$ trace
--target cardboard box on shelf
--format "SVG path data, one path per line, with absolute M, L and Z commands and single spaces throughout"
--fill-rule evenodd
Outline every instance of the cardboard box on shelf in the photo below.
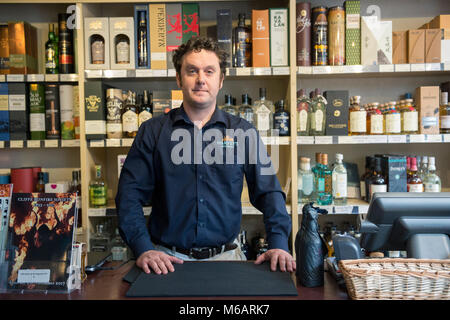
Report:
M 408 63 L 408 43 L 407 32 L 405 31 L 395 31 L 392 36 L 393 46 L 393 54 L 392 63 L 395 64 L 404 64 Z
M 422 30 L 408 30 L 408 63 L 425 63 L 425 30 L 421 29 Z
M 415 101 L 417 106 L 419 110 L 419 129 L 421 134 L 439 134 L 439 86 L 424 86 L 416 88 L 415 93 Z

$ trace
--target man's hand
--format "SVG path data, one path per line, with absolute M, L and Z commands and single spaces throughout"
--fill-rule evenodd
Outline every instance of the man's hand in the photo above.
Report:
M 256 260 L 254 264 L 260 264 L 266 261 L 270 261 L 271 271 L 277 271 L 277 265 L 279 265 L 281 271 L 284 272 L 289 271 L 287 272 L 292 272 L 296 270 L 296 262 L 291 255 L 287 252 L 281 249 L 271 249 L 260 255 Z
M 152 269 L 156 274 L 167 274 L 170 270 L 170 272 L 174 272 L 175 270 L 172 263 L 182 264 L 183 260 L 180 259 L 157 250 L 150 250 L 141 254 L 137 260 L 136 265 L 142 269 L 145 273 L 150 274 Z

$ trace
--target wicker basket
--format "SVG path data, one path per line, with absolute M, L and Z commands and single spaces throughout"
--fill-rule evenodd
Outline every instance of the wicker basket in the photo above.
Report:
M 424 259 L 387 258 L 379 259 L 340 260 L 339 265 L 340 269 L 344 277 L 348 293 L 352 299 L 376 299 L 399 300 L 446 300 L 450 299 L 450 259 L 440 260 Z

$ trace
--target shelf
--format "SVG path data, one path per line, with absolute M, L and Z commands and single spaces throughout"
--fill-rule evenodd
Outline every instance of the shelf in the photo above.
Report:
M 8 74 L 6 75 L 0 75 L 0 82 L 78 82 L 78 74 Z
M 368 210 L 369 206 L 369 203 L 360 199 L 348 199 L 347 204 L 347 205 L 342 206 L 338 206 L 333 204 L 331 205 L 319 206 L 322 209 L 326 209 L 328 212 L 328 214 L 366 214 Z M 301 215 L 302 213 L 303 204 L 299 204 L 298 207 L 298 214 Z M 314 204 L 314 206 L 318 206 L 317 204 Z
M 160 70 L 148 69 L 131 69 L 129 70 L 85 70 L 85 75 L 86 79 L 111 79 L 115 78 L 119 79 L 124 78 L 175 78 L 176 73 L 175 69 Z M 226 76 L 275 76 L 290 75 L 290 67 L 270 67 L 266 68 L 226 68 Z
M 74 148 L 72 147 L 80 148 L 80 140 L 54 140 L 20 140 L 0 141 L 0 149 L 4 149 L 8 148 L 10 149 L 14 149 L 37 148 L 35 149 L 44 148 Z
M 417 73 L 438 74 L 450 71 L 450 63 L 424 63 L 422 64 L 401 64 L 379 65 L 355 65 L 333 66 L 317 66 L 297 67 L 297 75 L 310 77 L 313 76 L 350 75 L 352 76 L 359 75 L 371 77 L 378 74 L 385 76 L 390 74 L 395 75 L 403 74 L 410 75 L 416 75 Z
M 428 134 L 413 134 L 411 135 L 376 135 L 354 136 L 297 136 L 296 140 L 298 145 L 310 145 L 317 144 L 315 145 L 338 144 L 399 144 L 422 143 L 450 143 L 450 134 L 426 135 Z
M 106 147 L 131 147 L 134 140 L 133 138 L 124 138 L 120 139 L 111 139 L 89 140 L 87 145 L 92 148 L 101 147 L 101 148 Z M 267 145 L 290 145 L 290 137 L 261 137 L 264 144 Z

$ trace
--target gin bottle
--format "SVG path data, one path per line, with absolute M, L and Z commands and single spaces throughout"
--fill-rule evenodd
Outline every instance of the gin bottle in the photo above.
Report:
M 441 181 L 440 177 L 436 174 L 435 159 L 435 157 L 429 157 L 428 172 L 424 180 L 424 184 L 425 192 L 441 192 Z
M 107 188 L 105 183 L 102 177 L 102 165 L 95 165 L 95 179 L 90 182 L 89 189 L 89 195 L 90 207 L 101 207 L 106 206 L 107 192 Z
M 332 176 L 332 184 L 333 200 L 335 205 L 346 205 L 347 201 L 347 171 L 345 167 L 342 162 L 343 158 L 343 155 L 338 153 L 336 156 L 336 162 L 333 169 Z
M 318 168 L 317 173 L 315 177 L 316 186 L 317 194 L 316 192 L 317 198 L 317 205 L 331 205 L 333 200 L 332 193 L 332 172 L 328 166 L 328 154 L 321 154 L 320 159 L 321 166 Z
M 225 103 L 222 108 L 222 110 L 226 112 L 235 116 L 237 116 L 237 112 L 235 107 L 232 104 L 232 98 L 230 94 L 226 94 L 225 97 Z
M 304 89 L 300 89 L 297 93 L 297 135 L 304 136 L 308 136 L 310 129 L 310 105 L 311 101 L 306 95 Z
M 325 134 L 326 110 L 326 106 L 327 102 L 325 98 L 321 94 L 320 90 L 316 88 L 314 92 L 314 95 L 311 102 L 312 111 L 311 112 L 311 135 L 316 136 L 321 136 Z
M 249 98 L 248 94 L 243 94 L 242 97 L 242 104 L 239 109 L 239 116 L 254 125 L 254 113 L 253 109 L 250 105 L 249 102 Z
M 254 107 L 255 117 L 255 125 L 261 136 L 269 136 L 271 132 L 271 128 L 273 127 L 273 120 L 274 106 L 272 101 L 266 99 L 266 88 L 260 88 L 259 91 L 260 96 L 259 100 L 255 101 Z
M 302 157 L 300 159 L 300 168 L 298 171 L 298 202 L 303 204 L 311 202 L 314 188 L 314 176 L 310 166 L 310 158 Z

